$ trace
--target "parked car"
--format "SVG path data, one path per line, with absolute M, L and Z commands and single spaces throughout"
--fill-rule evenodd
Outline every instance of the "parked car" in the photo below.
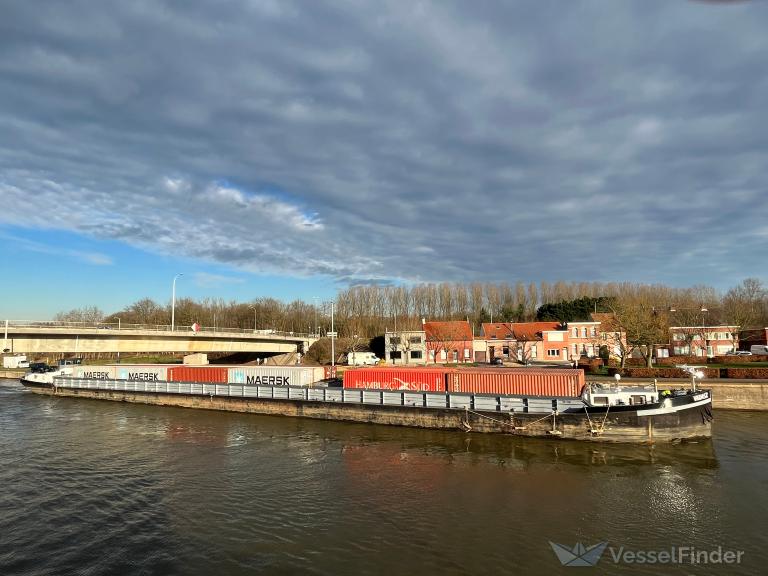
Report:
M 496 366 L 500 366 L 503 365 L 503 361 L 502 358 L 498 357 L 495 357 L 490 360 L 489 364 Z
M 732 352 L 731 351 L 730 355 L 741 356 L 751 356 L 752 352 L 744 350 L 736 350 Z

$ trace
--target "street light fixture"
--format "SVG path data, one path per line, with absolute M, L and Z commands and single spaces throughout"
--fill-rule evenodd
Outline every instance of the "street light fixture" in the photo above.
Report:
M 183 273 L 179 273 L 174 276 L 172 286 L 172 312 L 171 327 L 171 331 L 175 331 L 175 308 L 176 286 L 176 282 L 179 277 L 184 275 Z

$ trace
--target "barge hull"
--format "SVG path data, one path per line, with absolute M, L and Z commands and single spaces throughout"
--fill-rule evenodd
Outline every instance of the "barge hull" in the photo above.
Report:
M 711 403 L 674 412 L 644 416 L 635 411 L 619 411 L 607 414 L 565 413 L 550 415 L 538 413 L 507 413 L 472 410 L 430 408 L 390 405 L 376 405 L 335 402 L 197 395 L 37 386 L 26 384 L 36 393 L 66 397 L 103 400 L 268 415 L 312 418 L 314 419 L 438 429 L 449 429 L 467 432 L 503 434 L 530 437 L 558 438 L 598 442 L 646 443 L 669 442 L 711 437 Z

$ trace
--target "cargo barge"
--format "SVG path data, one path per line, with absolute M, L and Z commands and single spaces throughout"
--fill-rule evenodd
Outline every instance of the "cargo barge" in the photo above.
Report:
M 118 367 L 80 367 L 24 376 L 21 382 L 35 392 L 62 396 L 345 421 L 502 434 L 606 442 L 670 442 L 711 437 L 711 392 L 697 389 L 694 372 L 691 390 L 659 390 L 654 386 L 585 384 L 582 370 L 490 369 L 416 369 L 370 368 L 346 371 L 342 388 L 332 387 L 318 377 L 323 369 L 296 367 L 127 367 L 133 377 L 119 378 Z

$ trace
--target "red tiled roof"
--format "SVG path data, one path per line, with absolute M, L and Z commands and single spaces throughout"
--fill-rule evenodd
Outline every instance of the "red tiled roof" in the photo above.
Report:
M 425 322 L 423 326 L 428 341 L 452 341 L 473 340 L 473 334 L 469 322 L 465 321 L 443 321 L 441 322 Z
M 526 340 L 542 340 L 542 331 L 555 331 L 560 329 L 561 325 L 559 322 L 526 322 L 524 323 L 511 323 L 510 325 L 515 338 Z
M 512 332 L 511 323 L 507 322 L 502 322 L 498 323 L 482 323 L 482 332 L 486 339 L 512 339 Z
M 608 313 L 591 313 L 592 320 L 601 323 L 600 330 L 604 332 L 611 331 L 615 331 L 619 329 L 616 325 L 614 313 Z

